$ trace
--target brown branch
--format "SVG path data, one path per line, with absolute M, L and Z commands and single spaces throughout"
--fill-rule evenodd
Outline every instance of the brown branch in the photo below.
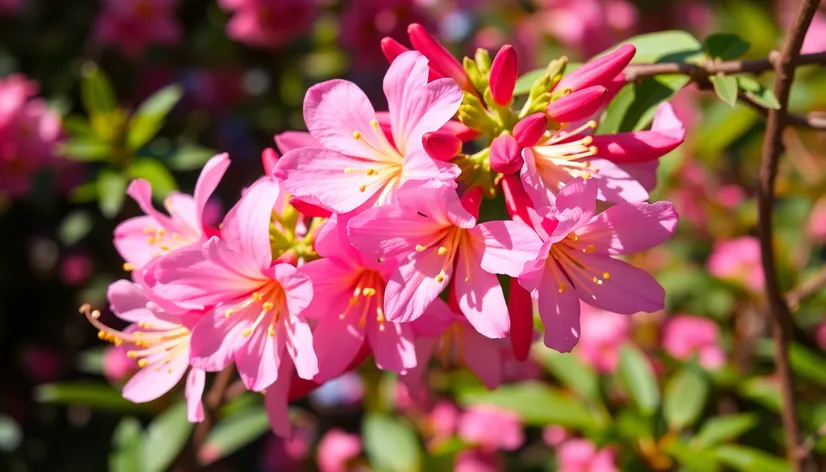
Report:
M 819 114 L 798 115 L 792 114 L 787 114 L 787 123 L 794 126 L 819 130 L 826 130 L 826 116 Z M 770 109 L 767 108 L 758 103 L 740 91 L 738 94 L 738 99 L 765 117 L 768 116 Z
M 676 62 L 672 63 L 630 64 L 625 70 L 626 81 L 634 81 L 642 78 L 663 75 L 674 74 L 690 76 L 697 83 L 719 73 L 728 74 L 758 73 L 773 70 L 780 62 L 782 54 L 774 50 L 768 58 L 751 61 L 733 61 L 713 62 L 709 61 L 703 64 L 685 63 Z M 817 64 L 826 64 L 826 51 L 822 52 L 795 56 L 789 64 L 793 67 Z
M 775 344 L 775 362 L 783 401 L 782 418 L 787 456 L 793 472 L 802 471 L 804 457 L 800 456 L 801 437 L 798 423 L 793 374 L 790 367 L 788 353 L 792 329 L 792 316 L 779 283 L 773 245 L 773 207 L 775 199 L 774 190 L 779 158 L 783 147 L 782 140 L 783 129 L 789 122 L 788 106 L 790 91 L 804 38 L 819 4 L 819 0 L 803 0 L 800 4 L 793 26 L 779 56 L 770 61 L 774 67 L 775 75 L 774 92 L 780 104 L 780 109 L 768 111 L 766 133 L 763 145 L 758 192 L 758 228 L 761 251 L 761 258 L 771 319 L 772 331 Z

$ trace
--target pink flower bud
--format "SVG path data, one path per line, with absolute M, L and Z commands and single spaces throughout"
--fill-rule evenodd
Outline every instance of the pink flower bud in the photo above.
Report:
M 394 39 L 390 37 L 386 37 L 381 40 L 381 47 L 382 51 L 388 62 L 392 63 L 395 58 L 404 52 L 409 51 L 409 49 Z
M 635 54 L 636 50 L 634 46 L 630 44 L 624 44 L 612 52 L 600 57 L 594 59 L 586 63 L 581 67 L 560 80 L 560 82 L 556 85 L 555 90 L 559 90 L 570 89 L 576 91 L 597 85 L 605 86 L 615 78 L 628 65 Z
M 274 170 L 279 158 L 278 153 L 274 149 L 270 148 L 265 148 L 262 152 L 261 157 L 262 163 L 264 170 L 264 175 L 270 176 Z
M 511 283 L 509 291 L 508 308 L 511 323 L 510 332 L 510 341 L 515 359 L 522 362 L 527 359 L 533 339 L 533 308 L 532 299 L 530 293 L 517 283 Z
M 491 146 L 490 157 L 490 165 L 494 171 L 504 174 L 511 174 L 518 171 L 522 167 L 523 161 L 520 151 L 520 147 L 516 139 L 512 136 L 508 134 L 503 134 L 494 139 Z
M 463 142 L 469 141 L 479 137 L 480 133 L 473 129 L 456 120 L 449 120 L 438 130 L 441 131 L 448 132 L 454 135 Z
M 568 123 L 583 120 L 588 118 L 598 111 L 601 106 L 605 103 L 605 96 L 606 88 L 602 86 L 593 86 L 574 92 L 551 103 L 546 110 L 546 115 L 550 118 L 561 123 Z
M 422 139 L 423 147 L 430 157 L 436 160 L 445 161 L 449 161 L 461 151 L 462 141 L 453 134 L 445 131 L 437 131 L 425 133 Z
M 418 24 L 414 23 L 408 26 L 408 32 L 410 40 L 414 48 L 424 55 L 430 61 L 429 66 L 443 76 L 452 78 L 462 89 L 474 93 L 475 92 L 465 70 L 456 58 L 443 46 L 427 33 L 424 27 Z
M 547 129 L 547 117 L 542 113 L 535 113 L 519 121 L 514 127 L 513 134 L 518 143 L 521 148 L 534 146 L 538 143 Z
M 326 218 L 331 216 L 331 212 L 317 205 L 298 199 L 291 195 L 289 202 L 299 213 L 309 217 L 315 217 Z
M 495 103 L 503 106 L 508 104 L 512 98 L 518 74 L 518 64 L 516 50 L 510 45 L 505 45 L 499 50 L 492 63 L 490 73 L 490 85 L 491 95 Z
M 464 209 L 478 219 L 482 198 L 482 189 L 479 187 L 471 187 L 461 196 L 461 203 Z

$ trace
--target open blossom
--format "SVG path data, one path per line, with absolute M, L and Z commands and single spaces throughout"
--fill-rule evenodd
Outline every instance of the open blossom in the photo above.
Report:
M 523 434 L 521 422 L 518 416 L 510 412 L 494 406 L 481 404 L 471 407 L 463 413 L 459 420 L 458 427 L 458 436 L 465 442 L 476 445 L 489 450 L 516 450 L 522 445 L 525 439 Z
M 662 345 L 666 352 L 676 359 L 687 360 L 693 356 L 697 356 L 701 365 L 708 369 L 715 369 L 723 365 L 725 361 L 725 353 L 720 345 L 719 336 L 719 328 L 713 321 L 706 318 L 691 316 L 676 316 L 669 319 L 663 330 Z
M 451 281 L 460 310 L 479 333 L 490 338 L 501 338 L 507 334 L 510 324 L 504 295 L 496 274 L 518 275 L 524 263 L 534 257 L 541 243 L 527 224 L 515 221 L 493 221 L 476 225 L 478 219 L 466 209 L 453 188 L 432 180 L 427 183 L 405 187 L 400 195 L 399 204 L 371 208 L 349 222 L 349 234 L 354 245 L 365 252 L 380 258 L 404 258 L 389 279 L 385 296 L 385 312 L 388 320 L 406 322 L 418 319 Z M 464 201 L 477 213 L 481 192 L 476 187 Z
M 270 215 L 282 192 L 274 181 L 264 178 L 253 184 L 224 220 L 220 237 L 214 236 L 202 245 L 191 245 L 163 256 L 153 265 L 154 291 L 160 296 L 173 301 L 180 306 L 192 306 L 210 310 L 192 330 L 191 365 L 210 371 L 221 371 L 234 361 L 245 386 L 254 391 L 267 390 L 266 404 L 273 429 L 280 434 L 287 434 L 289 430 L 287 399 L 291 377 L 294 369 L 302 379 L 311 379 L 317 374 L 318 368 L 310 328 L 301 314 L 309 304 L 313 294 L 312 282 L 290 264 L 274 263 L 270 239 Z
M 280 47 L 285 45 L 306 33 L 311 27 L 316 14 L 316 0 L 219 0 L 219 5 L 224 9 L 234 14 L 227 25 L 227 33 L 230 38 L 256 47 Z
M 345 472 L 349 469 L 347 464 L 361 453 L 362 448 L 361 439 L 358 435 L 347 433 L 339 429 L 333 429 L 324 434 L 319 444 L 317 454 L 319 469 L 322 472 Z
M 288 192 L 302 199 L 306 197 L 338 213 L 346 213 L 366 205 L 396 203 L 399 187 L 406 182 L 436 179 L 450 182 L 459 175 L 459 168 L 453 164 L 431 159 L 423 149 L 422 138 L 425 133 L 440 129 L 457 110 L 462 98 L 460 89 L 448 78 L 427 83 L 427 59 L 415 52 L 408 52 L 399 56 L 390 67 L 384 79 L 384 90 L 389 106 L 390 136 L 383 131 L 375 111 L 364 93 L 353 83 L 342 80 L 332 80 L 309 88 L 304 103 L 304 115 L 310 134 L 324 146 L 293 149 L 279 160 L 274 174 Z
M 133 181 L 126 191 L 139 205 L 146 215 L 128 219 L 117 226 L 114 233 L 114 245 L 122 257 L 127 261 L 124 267 L 129 270 L 142 268 L 154 258 L 188 245 L 204 241 L 211 232 L 205 229 L 203 218 L 205 208 L 208 200 L 223 176 L 230 162 L 227 154 L 219 154 L 210 159 L 205 165 L 196 184 L 193 196 L 175 192 L 171 193 L 164 202 L 168 216 L 156 210 L 152 205 L 151 186 L 147 181 L 140 179 Z
M 571 439 L 564 442 L 557 447 L 559 465 L 558 472 L 616 472 L 618 469 L 615 463 L 615 451 L 609 448 L 597 449 L 595 445 L 590 441 L 586 439 Z
M 202 315 L 196 312 L 177 314 L 168 313 L 152 301 L 142 284 L 121 280 L 109 285 L 108 296 L 112 311 L 120 318 L 131 323 L 125 330 L 119 331 L 105 325 L 99 319 L 100 313 L 83 306 L 82 310 L 92 325 L 99 329 L 99 338 L 112 342 L 115 346 L 125 350 L 127 358 L 136 359 L 139 369 L 123 387 L 123 397 L 133 402 L 140 403 L 155 400 L 173 388 L 189 369 L 186 381 L 187 412 L 189 420 L 194 422 L 203 420 L 203 409 L 201 401 L 205 380 L 205 370 L 189 366 L 192 327 Z
M 393 260 L 378 262 L 373 258 L 365 257 L 350 244 L 346 232 L 346 221 L 335 215 L 324 225 L 315 242 L 316 251 L 324 258 L 309 263 L 301 267 L 301 272 L 311 277 L 315 292 L 323 295 L 314 298 L 306 312 L 308 317 L 318 317 L 318 322 L 313 332 L 315 350 L 319 364 L 319 372 L 315 380 L 322 381 L 341 375 L 358 355 L 364 343 L 368 343 L 373 353 L 378 367 L 400 373 L 416 365 L 416 356 L 413 343 L 413 332 L 408 324 L 389 322 L 384 315 L 384 294 L 388 276 L 397 263 Z
M 541 225 L 535 226 L 544 243 L 536 259 L 526 264 L 518 282 L 538 300 L 539 313 L 546 328 L 544 341 L 547 346 L 562 352 L 569 352 L 576 344 L 580 336 L 580 299 L 595 307 L 622 314 L 632 314 L 639 311 L 651 312 L 663 309 L 665 300 L 664 289 L 647 273 L 611 255 L 632 254 L 657 245 L 670 238 L 676 229 L 677 215 L 669 202 L 643 203 L 621 203 L 595 215 L 597 189 L 591 182 L 578 179 L 561 189 L 554 207 L 549 208 Z
M 136 56 L 143 52 L 150 44 L 173 45 L 179 42 L 182 34 L 181 27 L 176 19 L 174 10 L 177 6 L 177 0 L 104 0 L 104 9 L 96 20 L 95 33 L 100 42 L 117 46 L 125 53 Z
M 715 242 L 712 252 L 707 261 L 707 267 L 710 274 L 716 277 L 738 283 L 751 291 L 758 292 L 764 288 L 764 275 L 760 258 L 760 248 L 758 239 L 752 236 L 744 236 L 733 239 Z
M 614 372 L 619 365 L 619 351 L 623 343 L 627 341 L 630 335 L 630 320 L 628 316 L 594 308 L 581 302 L 581 336 L 575 352 L 583 361 L 600 372 Z

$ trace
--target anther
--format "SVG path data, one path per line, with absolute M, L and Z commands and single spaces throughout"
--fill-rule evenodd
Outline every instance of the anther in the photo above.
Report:
M 146 367 L 149 363 L 150 362 L 146 359 L 141 359 L 138 361 L 138 365 L 141 369 L 142 368 Z
M 417 252 L 422 252 L 426 249 L 425 246 L 420 245 L 416 245 L 415 249 L 416 249 Z
M 124 262 L 122 267 L 124 271 L 132 271 L 136 269 L 136 266 L 133 264 L 128 262 Z
M 274 307 L 274 303 L 269 301 L 265 302 L 262 305 L 263 310 L 269 310 L 273 308 Z
M 359 131 L 354 131 L 353 134 L 353 138 L 358 140 L 361 139 L 362 135 Z
M 440 283 L 444 282 L 446 274 L 444 270 L 442 270 L 435 278 L 436 282 Z
M 376 290 L 375 289 L 371 287 L 367 287 L 362 290 L 362 295 L 365 296 L 372 296 L 376 294 Z
M 245 328 L 241 333 L 243 337 L 248 337 L 251 335 L 252 331 L 250 328 Z
M 444 246 L 440 246 L 437 251 L 438 255 L 443 256 L 441 255 L 445 255 L 448 251 Z
M 566 289 L 566 285 L 564 283 L 560 283 L 558 288 L 558 292 L 560 293 L 564 293 Z
M 363 185 L 359 186 L 358 190 L 360 191 L 358 192 L 365 192 L 367 187 L 366 185 Z
M 584 252 L 593 253 L 594 253 L 596 249 L 594 245 L 588 245 L 584 251 Z
M 610 279 L 610 273 L 608 272 L 604 272 L 602 275 L 603 279 L 606 280 Z
M 365 173 L 367 176 L 371 176 L 377 174 L 377 172 L 375 169 L 369 168 L 367 169 L 366 169 Z
M 351 168 L 347 167 L 344 169 L 344 173 L 347 174 L 351 173 L 354 170 Z
M 269 326 L 268 329 L 267 333 L 269 337 L 274 337 L 275 335 L 275 330 L 273 326 Z

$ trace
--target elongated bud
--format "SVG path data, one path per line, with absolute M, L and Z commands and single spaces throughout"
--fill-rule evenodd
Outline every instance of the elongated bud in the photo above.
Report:
M 494 139 L 491 145 L 490 158 L 490 162 L 491 168 L 495 171 L 506 175 L 514 173 L 521 169 L 523 162 L 519 145 L 514 137 L 509 134 L 502 134 Z
M 560 123 L 564 123 L 582 120 L 588 118 L 598 111 L 601 106 L 605 103 L 605 96 L 606 88 L 602 86 L 595 86 L 577 91 L 563 97 L 551 103 L 546 109 L 546 115 L 550 118 Z
M 449 161 L 455 157 L 461 150 L 462 145 L 462 141 L 453 134 L 443 131 L 425 133 L 422 139 L 422 143 L 425 150 L 432 159 L 443 161 Z
M 262 152 L 261 157 L 265 175 L 271 176 L 278 161 L 279 157 L 278 153 L 274 149 L 270 148 L 265 148 Z
M 409 51 L 409 49 L 394 39 L 390 37 L 386 37 L 381 40 L 381 47 L 382 51 L 388 62 L 392 63 L 394 59 L 404 52 Z
M 514 137 L 518 143 L 520 148 L 530 147 L 537 144 L 547 130 L 547 117 L 542 113 L 535 113 L 521 120 L 514 126 L 513 133 Z
M 636 50 L 634 46 L 630 44 L 624 44 L 612 52 L 600 57 L 594 59 L 586 63 L 581 67 L 564 78 L 557 84 L 556 89 L 562 90 L 569 89 L 576 91 L 589 87 L 597 85 L 605 86 L 615 78 L 630 62 L 635 54 Z
M 511 101 L 518 74 L 518 61 L 515 49 L 510 45 L 505 45 L 499 51 L 495 57 L 491 66 L 490 77 L 490 87 L 493 101 L 502 106 L 506 105 Z
M 476 218 L 478 218 L 483 194 L 481 187 L 475 186 L 465 191 L 460 200 L 463 207 L 466 210 Z
M 510 341 L 514 356 L 518 362 L 522 362 L 527 359 L 533 339 L 534 326 L 533 325 L 533 303 L 530 293 L 526 290 L 514 280 L 511 281 L 509 292 L 508 308 L 511 325 L 510 336 Z
M 424 27 L 415 23 L 408 26 L 408 32 L 410 40 L 414 48 L 428 58 L 430 67 L 443 76 L 452 78 L 462 89 L 470 92 L 475 93 L 471 83 L 467 74 L 458 61 L 446 48 L 428 34 Z
M 330 217 L 332 213 L 328 210 L 316 205 L 300 200 L 293 196 L 291 196 L 289 202 L 299 213 L 309 217 L 318 217 L 325 218 Z

